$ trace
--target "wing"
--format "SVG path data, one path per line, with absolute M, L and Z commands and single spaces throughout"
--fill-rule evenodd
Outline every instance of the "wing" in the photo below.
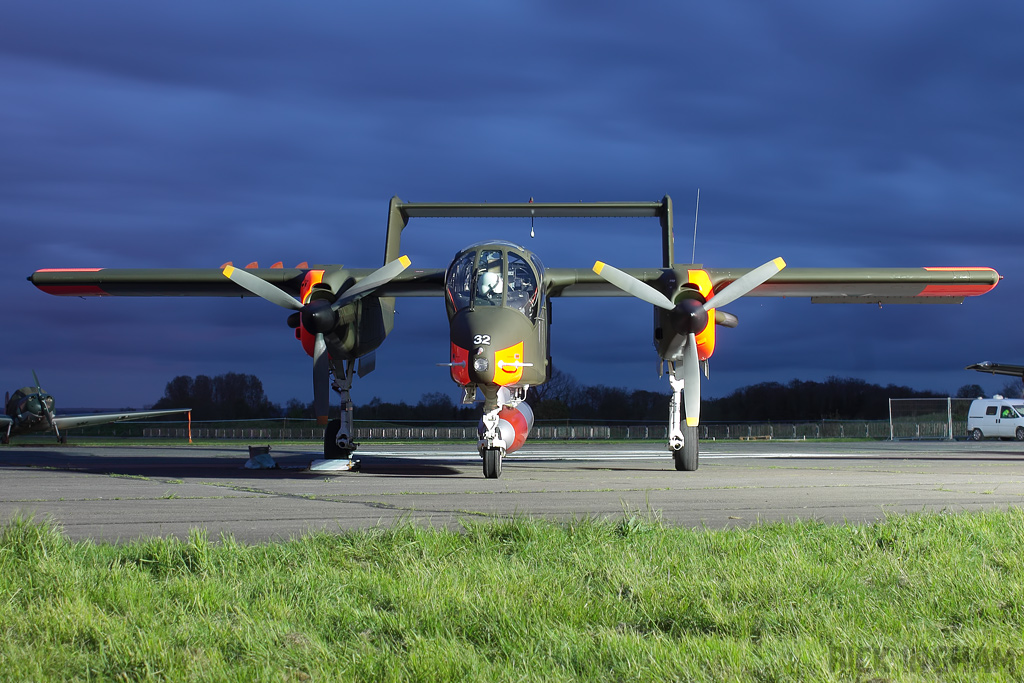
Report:
M 142 419 L 166 415 L 190 412 L 191 409 L 169 409 L 167 410 L 145 411 L 135 411 L 116 413 L 97 414 L 74 416 L 57 416 L 53 418 L 53 424 L 59 430 L 131 420 Z
M 250 297 L 254 295 L 223 275 L 223 269 L 115 269 L 91 268 L 87 269 L 45 269 L 36 271 L 27 279 L 43 291 L 56 296 L 134 296 L 139 297 L 164 296 L 235 297 Z M 257 268 L 245 270 L 297 297 L 307 276 L 312 273 L 320 276 L 341 271 L 355 283 L 374 272 L 374 269 L 345 269 L 339 265 L 325 265 L 307 269 L 293 268 Z M 444 269 L 417 269 L 409 268 L 378 290 L 381 296 L 441 296 L 443 292 Z
M 10 416 L 4 415 L 0 415 L 0 431 L 6 432 L 7 429 L 13 425 L 13 420 Z
M 1008 364 L 996 363 L 987 361 L 970 365 L 964 368 L 967 369 L 996 374 L 1014 376 L 1024 378 L 1024 366 Z
M 994 288 L 1001 278 L 994 269 L 981 267 L 976 268 L 942 267 L 938 268 L 786 268 L 750 292 L 747 296 L 768 297 L 805 297 L 816 303 L 961 303 L 965 297 L 982 295 Z M 549 293 L 553 296 L 630 296 L 590 270 L 548 268 Z M 715 291 L 719 291 L 752 269 L 720 269 L 677 266 L 672 269 L 622 269 L 629 274 L 662 291 L 673 291 L 676 282 L 687 282 L 691 271 L 706 271 Z

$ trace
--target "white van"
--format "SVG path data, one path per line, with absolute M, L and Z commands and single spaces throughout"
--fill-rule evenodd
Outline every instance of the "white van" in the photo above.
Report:
M 1015 438 L 1019 441 L 1024 441 L 1024 399 L 1006 399 L 998 395 L 990 399 L 977 399 L 971 403 L 968 414 L 967 426 L 968 436 L 971 440 L 980 441 L 986 437 Z

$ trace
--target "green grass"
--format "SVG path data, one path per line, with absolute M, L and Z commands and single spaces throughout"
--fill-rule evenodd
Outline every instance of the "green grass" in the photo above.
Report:
M 457 532 L 403 526 L 348 533 L 319 533 L 277 544 L 246 545 L 194 531 L 187 540 L 149 539 L 118 545 L 69 542 L 54 525 L 16 518 L 0 530 L 0 680 L 381 680 L 592 681 L 672 680 L 841 681 L 1020 680 L 1024 675 L 1024 510 L 1002 512 L 896 516 L 874 525 L 766 524 L 743 530 L 689 530 L 665 526 L 653 515 L 626 514 L 619 522 L 583 520 L 560 524 L 525 519 L 497 522 L 468 522 Z

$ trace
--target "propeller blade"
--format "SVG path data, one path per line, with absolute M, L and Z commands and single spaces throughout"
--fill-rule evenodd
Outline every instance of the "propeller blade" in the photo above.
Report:
M 591 270 L 616 287 L 633 296 L 651 304 L 667 310 L 672 310 L 676 307 L 666 296 L 651 286 L 628 274 L 614 267 L 597 260 Z
M 735 328 L 738 324 L 738 318 L 734 315 L 719 309 L 715 309 L 715 323 L 718 325 L 731 328 Z
M 748 293 L 769 279 L 783 269 L 786 265 L 784 260 L 779 257 L 752 270 L 737 279 L 719 292 L 715 293 L 705 305 L 706 310 L 725 306 Z
M 294 310 L 301 310 L 303 305 L 285 292 L 274 285 L 267 282 L 255 275 L 244 270 L 228 265 L 222 271 L 224 275 L 237 284 L 251 293 L 270 302 L 282 307 Z
M 390 281 L 410 266 L 411 262 L 407 256 L 403 256 L 383 266 L 361 280 L 347 291 L 333 304 L 333 308 L 336 310 L 367 294 Z
M 314 341 L 313 368 L 314 413 L 318 421 L 326 425 L 329 408 L 329 385 L 330 381 L 327 349 L 323 334 L 317 334 Z
M 697 426 L 699 422 L 700 405 L 701 401 L 700 382 L 700 366 L 695 335 L 690 332 L 684 349 L 683 368 L 684 405 L 686 426 Z
M 60 439 L 60 433 L 54 421 L 55 416 L 54 412 L 50 409 L 47 403 L 46 398 L 42 391 L 38 377 L 33 368 L 32 372 L 36 390 L 36 394 L 41 410 L 45 415 L 48 424 L 58 439 Z

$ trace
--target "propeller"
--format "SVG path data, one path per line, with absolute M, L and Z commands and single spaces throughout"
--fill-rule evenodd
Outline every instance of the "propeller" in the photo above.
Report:
M 60 439 L 61 435 L 54 421 L 55 414 L 50 409 L 46 401 L 46 397 L 41 388 L 38 376 L 33 368 L 32 372 L 36 390 L 36 396 L 39 403 L 41 412 L 45 415 L 48 424 L 53 431 L 56 437 Z
M 330 376 L 326 342 L 324 336 L 335 328 L 339 320 L 339 310 L 387 283 L 406 269 L 411 263 L 407 256 L 402 256 L 369 274 L 340 295 L 333 303 L 322 299 L 303 304 L 276 286 L 245 270 L 226 265 L 223 270 L 223 274 L 238 285 L 255 295 L 277 305 L 297 312 L 297 320 L 294 315 L 289 318 L 289 324 L 296 328 L 300 324 L 314 336 L 313 363 L 313 380 L 314 410 L 318 419 L 326 419 L 329 407 Z
M 618 269 L 599 261 L 595 262 L 593 271 L 611 284 L 639 299 L 671 312 L 670 319 L 676 332 L 687 337 L 683 352 L 683 386 L 692 389 L 684 394 L 686 420 L 687 426 L 696 426 L 699 422 L 700 398 L 700 375 L 696 339 L 696 334 L 708 325 L 708 311 L 715 309 L 715 322 L 734 328 L 737 322 L 736 317 L 717 309 L 730 303 L 747 294 L 787 266 L 781 256 L 748 272 L 731 283 L 702 304 L 694 299 L 684 299 L 675 304 L 661 292 L 644 282 Z

